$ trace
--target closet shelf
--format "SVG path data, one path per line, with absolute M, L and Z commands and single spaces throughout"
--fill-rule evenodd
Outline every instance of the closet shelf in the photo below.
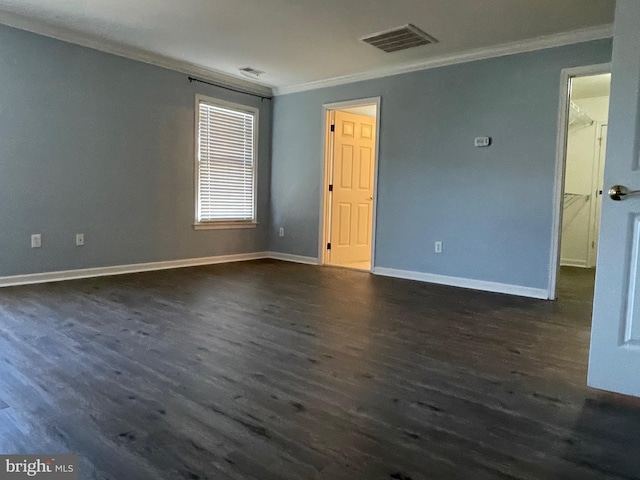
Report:
M 578 194 L 570 193 L 564 193 L 564 199 L 563 208 L 566 209 L 576 204 L 581 203 L 588 203 L 590 199 L 591 195 Z
M 594 121 L 589 115 L 580 109 L 580 107 L 572 101 L 570 102 L 569 117 L 569 128 L 579 129 L 587 127 L 593 125 Z

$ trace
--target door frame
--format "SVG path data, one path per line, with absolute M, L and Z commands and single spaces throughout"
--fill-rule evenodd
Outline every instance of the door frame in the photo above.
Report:
M 600 196 L 601 204 L 604 193 L 604 185 L 599 182 L 600 177 L 603 172 L 606 159 L 606 150 L 604 153 L 602 147 L 603 131 L 604 127 L 608 127 L 608 122 L 596 121 L 596 134 L 594 154 L 595 158 L 592 175 L 592 192 L 599 190 L 599 186 L 603 188 L 603 192 Z M 592 242 L 596 241 L 596 248 L 597 244 L 596 230 L 598 232 L 600 223 L 597 196 L 592 203 L 592 207 L 590 213 L 589 236 L 588 240 L 589 244 L 587 263 L 589 267 L 597 263 L 597 256 L 592 246 Z M 596 224 L 598 228 L 596 229 Z
M 568 118 L 570 103 L 571 78 L 611 73 L 611 63 L 591 65 L 562 69 L 561 73 L 558 113 L 555 173 L 554 179 L 552 225 L 549 268 L 548 299 L 554 301 L 557 297 L 557 278 L 559 274 L 560 264 L 562 224 L 562 212 L 564 188 L 568 134 Z
M 321 176 L 323 180 L 321 186 L 320 202 L 318 259 L 320 265 L 325 265 L 327 258 L 327 246 L 329 235 L 328 231 L 330 212 L 328 189 L 329 185 L 333 143 L 330 130 L 330 120 L 331 112 L 348 108 L 363 106 L 376 105 L 375 155 L 373 189 L 371 257 L 370 271 L 372 272 L 375 265 L 376 229 L 378 185 L 379 149 L 381 106 L 381 98 L 380 96 L 324 104 L 322 111 L 323 139 L 322 137 L 323 152 L 321 166 Z

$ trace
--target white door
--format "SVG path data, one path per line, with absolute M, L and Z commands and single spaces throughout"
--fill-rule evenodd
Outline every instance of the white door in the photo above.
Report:
M 592 387 L 631 395 L 640 396 L 640 195 L 630 195 L 619 201 L 612 200 L 605 191 L 603 197 L 594 304 L 588 383 Z M 609 133 L 605 171 L 605 190 L 616 184 L 624 185 L 631 190 L 640 190 L 639 141 L 640 36 L 640 2 L 636 0 L 618 0 L 616 6 Z
M 331 227 L 329 261 L 332 265 L 362 266 L 366 269 L 370 268 L 371 255 L 373 190 L 375 153 L 375 118 L 336 110 L 335 121 L 333 165 L 333 192 L 331 214 Z

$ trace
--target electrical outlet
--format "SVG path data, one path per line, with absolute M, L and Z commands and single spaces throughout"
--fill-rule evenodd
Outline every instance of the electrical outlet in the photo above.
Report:
M 491 145 L 491 137 L 476 137 L 474 140 L 474 146 L 477 147 L 487 147 Z
M 283 237 L 285 236 L 285 232 L 284 227 L 280 227 L 279 230 L 279 237 Z
M 435 253 L 442 253 L 443 246 L 443 242 L 441 241 L 436 241 L 434 245 L 435 251 Z
M 41 234 L 32 234 L 31 237 L 31 248 L 41 248 Z
M 84 236 L 84 234 L 80 233 L 78 234 L 76 234 L 76 246 L 83 246 L 85 241 Z

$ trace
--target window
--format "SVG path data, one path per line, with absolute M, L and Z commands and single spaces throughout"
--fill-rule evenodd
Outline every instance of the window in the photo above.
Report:
M 250 107 L 233 104 L 197 95 L 197 110 L 196 209 L 196 228 L 223 228 L 256 226 L 256 207 L 257 122 L 258 110 Z

